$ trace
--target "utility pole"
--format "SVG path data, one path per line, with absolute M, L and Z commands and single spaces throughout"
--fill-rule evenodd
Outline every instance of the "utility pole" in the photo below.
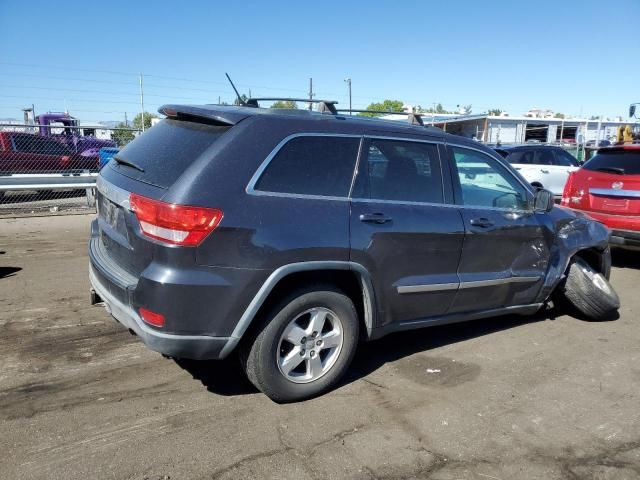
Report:
M 130 126 L 128 124 L 127 112 L 124 112 L 125 124 L 126 127 Z
M 144 133 L 145 129 L 144 106 L 144 102 L 143 83 L 143 76 L 141 72 L 139 77 L 140 83 L 140 91 L 141 111 L 141 118 L 142 130 Z
M 349 114 L 352 115 L 352 82 L 350 77 L 349 77 L 344 80 L 347 84 L 348 85 L 349 105 Z
M 310 112 L 311 110 L 312 112 L 312 102 L 314 94 L 313 93 L 313 83 L 312 78 L 309 78 L 309 100 L 310 100 L 308 108 Z

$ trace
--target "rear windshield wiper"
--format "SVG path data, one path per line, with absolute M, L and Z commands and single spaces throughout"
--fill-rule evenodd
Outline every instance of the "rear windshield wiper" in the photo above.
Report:
M 615 173 L 620 175 L 624 175 L 626 171 L 622 168 L 614 167 L 601 167 L 596 169 L 598 171 Z
M 117 156 L 113 156 L 114 160 L 119 164 L 128 166 L 137 170 L 144 173 L 145 170 L 140 166 L 133 162 L 126 160 L 123 159 Z

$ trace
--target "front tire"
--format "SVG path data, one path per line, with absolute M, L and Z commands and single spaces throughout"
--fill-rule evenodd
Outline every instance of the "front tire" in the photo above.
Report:
M 619 309 L 620 305 L 619 297 L 609 282 L 604 276 L 593 269 L 590 265 L 580 258 L 574 258 L 569 267 L 566 280 L 562 288 L 562 292 L 567 301 L 580 312 L 591 320 L 608 320 Z
M 326 392 L 337 384 L 346 371 L 354 356 L 358 341 L 359 325 L 356 309 L 350 298 L 341 291 L 331 286 L 317 286 L 291 293 L 271 309 L 265 316 L 258 330 L 242 344 L 240 354 L 248 378 L 255 386 L 273 400 L 280 403 L 304 400 Z

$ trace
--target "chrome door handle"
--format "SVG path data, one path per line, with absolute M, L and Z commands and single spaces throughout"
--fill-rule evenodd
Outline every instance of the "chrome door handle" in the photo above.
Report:
M 369 214 L 361 214 L 359 218 L 361 222 L 370 223 L 383 224 L 392 221 L 392 218 L 387 216 L 382 213 L 373 213 Z
M 486 228 L 490 227 L 494 225 L 494 222 L 488 219 L 488 218 L 481 217 L 481 218 L 470 219 L 470 224 L 477 227 Z

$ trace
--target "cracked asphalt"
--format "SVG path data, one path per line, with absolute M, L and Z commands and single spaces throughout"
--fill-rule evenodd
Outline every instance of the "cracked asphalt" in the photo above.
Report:
M 108 316 L 103 308 L 89 306 L 86 245 L 91 215 L 0 220 L 0 477 L 8 479 L 228 479 L 233 478 L 330 479 L 624 479 L 640 478 L 640 294 L 640 253 L 615 252 L 612 282 L 622 300 L 619 320 L 589 323 L 547 309 L 533 317 L 505 317 L 403 333 L 363 345 L 343 386 L 322 397 L 298 404 L 277 405 L 250 387 L 233 359 L 222 362 L 173 361 L 149 350 Z

